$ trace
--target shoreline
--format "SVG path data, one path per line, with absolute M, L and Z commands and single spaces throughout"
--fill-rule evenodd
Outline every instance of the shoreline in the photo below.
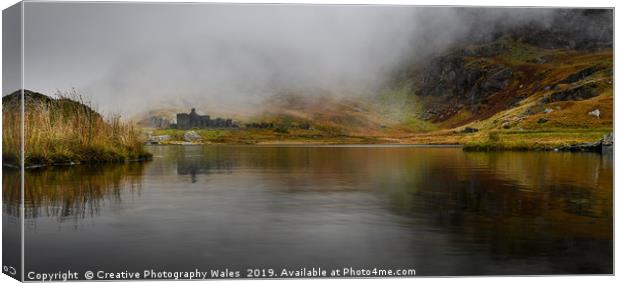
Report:
M 70 167 L 82 165 L 101 165 L 118 164 L 122 164 L 138 162 L 140 163 L 150 161 L 152 160 L 152 156 L 147 158 L 130 159 L 122 161 L 93 162 L 71 162 L 63 163 L 41 164 L 28 164 L 24 166 L 24 170 L 31 170 L 48 168 L 53 167 L 57 168 L 62 167 Z M 2 162 L 2 169 L 9 169 L 20 170 L 21 166 L 16 164 L 10 163 Z
M 515 150 L 551 150 L 574 146 L 580 144 L 596 143 L 612 133 L 614 129 L 606 128 L 579 128 L 571 129 L 561 128 L 543 129 L 495 130 L 476 130 L 468 131 L 456 129 L 442 130 L 428 132 L 391 134 L 386 133 L 378 135 L 372 134 L 367 135 L 358 133 L 337 135 L 304 133 L 304 131 L 293 132 L 285 134 L 267 130 L 245 129 L 230 130 L 214 129 L 172 130 L 143 130 L 147 135 L 146 144 L 155 145 L 178 144 L 182 145 L 199 144 L 252 145 L 377 145 L 397 144 L 401 145 L 447 145 L 469 147 L 484 147 L 484 150 Z
M 480 145 L 476 144 L 442 143 L 341 143 L 319 142 L 312 142 L 308 143 L 302 142 L 263 142 L 250 144 L 246 143 L 210 143 L 188 142 L 158 143 L 147 144 L 144 146 L 228 146 L 251 147 L 426 147 L 449 148 L 461 148 L 465 151 L 474 152 L 525 152 L 529 151 L 536 152 L 588 152 L 601 153 L 607 149 L 613 149 L 613 145 L 603 145 L 598 142 L 589 143 L 577 143 L 559 146 L 552 146 L 533 144 L 528 146 L 512 147 L 500 143 L 494 144 L 484 144 Z
M 440 135 L 436 134 L 425 134 L 403 138 L 394 138 L 345 136 L 333 139 L 313 140 L 297 140 L 293 139 L 267 140 L 252 142 L 226 142 L 200 141 L 188 141 L 170 140 L 159 142 L 147 142 L 142 146 L 146 147 L 153 146 L 227 146 L 250 147 L 345 147 L 368 148 L 391 147 L 450 148 L 460 148 L 464 151 L 469 152 L 569 152 L 577 153 L 582 152 L 601 154 L 607 154 L 613 151 L 613 133 L 608 133 L 603 138 L 589 142 L 581 142 L 558 140 L 552 143 L 541 143 L 524 139 L 519 139 L 508 142 L 504 140 L 492 141 L 488 140 L 478 141 L 464 140 L 465 136 L 459 135 Z M 69 161 L 60 163 L 40 164 L 41 163 L 25 164 L 24 169 L 30 170 L 49 167 L 67 167 L 77 165 L 118 164 L 133 162 L 144 162 L 152 160 L 151 156 L 121 160 L 114 159 L 93 162 L 85 161 Z M 9 162 L 3 162 L 2 169 L 20 169 L 19 165 Z
M 460 148 L 465 145 L 459 144 L 433 144 L 411 143 L 366 143 L 368 144 L 360 143 L 309 143 L 293 142 L 289 143 L 285 142 L 276 142 L 272 143 L 268 142 L 251 144 L 219 143 L 189 143 L 176 143 L 154 144 L 149 144 L 144 146 L 228 146 L 235 147 L 233 146 L 244 147 L 433 147 L 456 148 Z
M 465 152 L 547 152 L 570 153 L 588 153 L 604 155 L 605 154 L 613 154 L 613 145 L 605 145 L 599 146 L 601 150 L 581 149 L 574 149 L 573 147 L 563 148 L 550 148 L 546 147 L 534 148 L 485 148 L 473 149 L 463 144 L 434 144 L 412 143 L 387 143 L 349 144 L 341 143 L 337 144 L 333 143 L 270 143 L 242 144 L 218 143 L 189 143 L 184 143 L 150 144 L 144 146 L 219 146 L 242 147 L 305 147 L 362 148 L 379 148 L 383 147 L 400 148 L 410 147 L 413 148 L 460 148 Z M 154 158 L 148 158 L 134 159 L 121 161 L 97 162 L 75 162 L 48 164 L 31 164 L 24 166 L 24 170 L 32 170 L 56 167 L 70 167 L 82 165 L 96 165 L 123 164 L 137 162 L 148 162 Z M 2 162 L 2 169 L 8 169 L 19 170 L 20 166 L 15 164 Z

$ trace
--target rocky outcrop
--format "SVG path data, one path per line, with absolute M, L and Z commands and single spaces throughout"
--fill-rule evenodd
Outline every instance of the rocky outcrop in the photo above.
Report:
M 465 67 L 463 57 L 458 54 L 454 54 L 436 58 L 432 60 L 424 72 L 425 74 L 418 92 L 420 95 L 437 96 L 445 96 L 449 97 L 463 93 L 462 90 L 468 88 L 477 80 L 480 74 L 474 70 L 466 70 Z
M 183 137 L 185 142 L 200 142 L 203 140 L 201 136 L 195 131 L 188 131 L 184 133 Z
M 511 77 L 513 73 L 511 69 L 500 65 L 488 71 L 480 72 L 482 71 L 477 71 L 477 73 L 482 73 L 481 78 L 475 83 L 471 89 L 467 92 L 466 99 L 468 99 L 470 104 L 476 104 L 480 103 L 482 99 L 488 96 L 505 88 L 508 84 Z
M 563 80 L 562 80 L 558 83 L 568 84 L 577 82 L 586 78 L 603 69 L 602 67 L 598 66 L 593 66 L 581 70 L 568 76 L 568 77 Z
M 504 89 L 508 86 L 513 75 L 513 70 L 509 67 L 498 64 L 488 64 L 482 60 L 472 62 L 465 64 L 462 50 L 451 54 L 435 58 L 427 67 L 423 73 L 424 75 L 416 91 L 419 95 L 432 97 L 437 103 L 427 106 L 428 111 L 422 115 L 422 119 L 439 121 L 444 120 L 457 113 L 460 109 L 465 108 L 474 112 L 478 112 L 478 105 L 490 96 Z
M 596 96 L 600 94 L 597 84 L 595 82 L 592 82 L 562 91 L 560 91 L 553 93 L 545 98 L 545 102 L 548 103 L 558 101 L 568 101 L 583 100 L 591 98 Z
M 601 80 L 586 81 L 604 72 L 604 76 L 611 76 L 611 69 L 607 64 L 592 60 L 595 64 L 588 65 L 586 61 L 577 64 L 566 62 L 566 55 L 596 52 L 613 46 L 613 11 L 608 9 L 557 9 L 543 24 L 539 21 L 531 21 L 515 26 L 490 26 L 474 21 L 470 36 L 453 44 L 454 48 L 443 54 L 432 54 L 436 57 L 420 61 L 420 65 L 413 66 L 407 65 L 394 76 L 395 85 L 413 85 L 413 92 L 424 100 L 424 112 L 417 115 L 422 119 L 433 122 L 444 122 L 451 127 L 460 126 L 476 120 L 484 120 L 499 112 L 517 106 L 522 101 L 533 95 L 546 95 L 538 101 L 542 104 L 559 101 L 574 101 L 585 100 L 599 95 L 606 86 Z M 569 65 L 574 65 L 575 69 L 564 68 Z
M 559 151 L 583 152 L 596 152 L 600 153 L 605 152 L 610 152 L 606 149 L 613 147 L 613 133 L 609 133 L 604 136 L 601 140 L 593 142 L 587 143 L 580 143 L 566 146 L 557 148 L 554 150 Z
M 605 135 L 601 141 L 602 145 L 605 146 L 613 146 L 614 140 L 613 133 L 609 133 Z
M 146 143 L 149 144 L 157 144 L 171 140 L 171 136 L 169 135 L 158 135 L 152 136 L 154 135 L 149 135 L 147 140 Z
M 481 62 L 464 65 L 464 58 L 458 54 L 453 54 L 446 56 L 438 57 L 431 62 L 427 68 L 418 92 L 421 95 L 452 97 L 465 95 L 463 102 L 472 104 L 479 102 L 481 98 L 490 93 L 501 90 L 505 88 L 513 74 L 512 69 L 503 65 L 483 66 Z

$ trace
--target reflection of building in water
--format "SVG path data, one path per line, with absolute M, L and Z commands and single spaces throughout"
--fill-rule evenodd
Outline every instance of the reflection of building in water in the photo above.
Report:
M 192 183 L 197 182 L 197 175 L 204 174 L 216 173 L 220 173 L 223 171 L 227 172 L 231 172 L 234 165 L 231 160 L 225 161 L 217 157 L 213 158 L 209 158 L 209 156 L 201 156 L 196 158 L 190 157 L 182 157 L 177 160 L 177 175 L 191 175 L 191 179 Z

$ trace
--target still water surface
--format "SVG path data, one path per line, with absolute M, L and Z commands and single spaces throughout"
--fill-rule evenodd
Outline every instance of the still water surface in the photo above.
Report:
M 152 162 L 101 166 L 78 166 L 28 171 L 26 178 L 26 204 L 25 251 L 26 271 L 51 272 L 62 270 L 141 271 L 145 269 L 176 271 L 217 268 L 340 268 L 415 268 L 418 275 L 552 274 L 611 273 L 613 260 L 612 194 L 613 162 L 610 155 L 544 152 L 467 153 L 458 148 L 420 147 L 205 146 L 151 146 Z M 17 213 L 10 201 L 17 173 L 4 170 L 5 214 Z

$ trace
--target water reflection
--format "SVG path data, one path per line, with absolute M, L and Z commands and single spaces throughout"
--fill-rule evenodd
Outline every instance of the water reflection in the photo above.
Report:
M 154 161 L 150 162 L 110 166 L 58 168 L 28 172 L 26 179 L 27 218 L 38 223 L 37 228 L 25 231 L 33 244 L 27 250 L 33 268 L 52 271 L 68 264 L 76 270 L 93 267 L 79 258 L 96 254 L 96 265 L 109 270 L 141 269 L 162 266 L 182 269 L 207 261 L 210 267 L 253 267 L 356 266 L 415 267 L 421 275 L 542 274 L 612 273 L 613 206 L 612 199 L 613 161 L 609 155 L 566 153 L 464 153 L 458 148 L 408 147 L 275 147 L 237 146 L 153 146 Z M 16 212 L 10 203 L 16 194 L 6 188 L 16 181 L 5 172 L 3 193 L 6 211 Z M 38 250 L 44 246 L 77 251 L 70 257 L 61 259 Z M 66 233 L 61 223 L 70 218 L 76 233 Z M 76 250 L 80 247 L 89 249 L 89 255 Z
M 121 205 L 121 191 L 140 192 L 144 166 L 142 163 L 131 163 L 127 164 L 115 164 L 92 166 L 57 167 L 41 169 L 27 170 L 25 177 L 25 214 L 26 220 L 53 216 L 60 221 L 75 220 L 98 215 L 106 201 L 111 205 Z M 4 212 L 15 216 L 19 215 L 19 170 L 3 170 L 3 188 Z
M 21 262 L 21 232 L 22 222 L 19 214 L 20 192 L 20 181 L 19 174 L 16 174 L 18 178 L 6 176 L 18 172 L 15 170 L 3 170 L 3 188 L 2 192 L 3 196 L 2 241 L 2 245 L 3 249 L 2 258 L 4 266 L 10 266 L 14 269 L 8 269 L 4 272 L 18 280 L 20 279 L 18 274 L 22 274 L 21 266 L 15 263 Z

